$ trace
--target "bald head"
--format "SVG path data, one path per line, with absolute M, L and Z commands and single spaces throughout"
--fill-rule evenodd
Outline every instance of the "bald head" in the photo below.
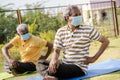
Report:
M 22 35 L 23 34 L 28 33 L 28 26 L 25 24 L 21 24 L 19 25 L 18 25 L 16 29 L 18 34 Z

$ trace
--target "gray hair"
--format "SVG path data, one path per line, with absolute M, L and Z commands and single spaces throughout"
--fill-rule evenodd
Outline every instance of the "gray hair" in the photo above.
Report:
M 65 10 L 63 14 L 64 20 L 65 18 L 65 21 L 67 16 L 71 16 L 72 15 L 72 11 L 71 13 L 72 9 L 78 9 L 79 11 L 79 7 L 75 5 L 69 5 Z M 80 14 L 81 14 L 81 13 L 80 12 Z
M 23 31 L 28 30 L 28 26 L 25 24 L 21 24 L 19 25 L 18 25 L 16 29 L 19 34 L 22 30 Z

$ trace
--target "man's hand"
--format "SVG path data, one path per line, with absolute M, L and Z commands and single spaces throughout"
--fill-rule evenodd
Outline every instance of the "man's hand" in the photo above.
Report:
M 51 74 L 57 73 L 56 72 L 56 71 L 59 65 L 59 61 L 53 60 L 51 60 L 51 61 L 48 68 L 48 72 Z
M 96 58 L 94 57 L 85 57 L 86 59 L 84 62 L 84 64 L 88 64 L 92 63 L 96 61 Z
M 9 65 L 12 65 L 15 69 L 18 65 L 19 67 L 19 65 L 18 61 L 11 59 L 9 59 L 8 63 L 9 61 Z
M 60 52 L 60 50 L 59 49 L 55 49 L 53 55 L 52 53 L 52 58 L 49 65 L 48 70 L 49 74 L 53 74 L 56 73 L 57 69 L 59 65 L 59 60 L 58 59 Z

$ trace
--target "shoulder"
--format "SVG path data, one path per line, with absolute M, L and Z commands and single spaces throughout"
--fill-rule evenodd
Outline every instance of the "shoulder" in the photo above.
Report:
M 11 39 L 14 40 L 20 40 L 21 39 L 20 36 L 16 35 Z
M 38 36 L 33 35 L 31 34 L 32 39 L 35 40 L 40 40 L 42 39 Z
M 33 45 L 36 46 L 40 47 L 41 46 L 45 46 L 47 43 L 47 41 L 43 39 L 38 36 L 32 35 L 31 33 L 31 39 L 30 40 Z
M 13 44 L 14 45 L 18 45 L 21 41 L 21 40 L 20 36 L 16 35 L 15 36 L 13 39 L 11 39 L 9 43 Z
M 31 35 L 33 40 L 36 42 L 43 42 L 41 41 L 47 42 L 47 41 L 39 37 L 40 36 Z
M 64 31 L 69 27 L 65 26 L 60 28 L 59 27 L 58 32 L 60 31 Z
M 61 34 L 65 32 L 68 28 L 69 27 L 66 26 L 62 27 L 57 30 L 57 34 Z
M 32 42 L 37 45 L 44 45 L 42 44 L 46 45 L 47 43 L 47 41 L 39 37 L 40 36 L 31 35 L 32 38 L 31 41 Z

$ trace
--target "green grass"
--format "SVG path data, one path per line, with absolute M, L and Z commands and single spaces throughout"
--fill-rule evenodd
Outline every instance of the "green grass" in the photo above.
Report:
M 120 37 L 116 38 L 112 37 L 114 38 L 109 38 L 110 42 L 110 43 L 107 49 L 106 50 L 95 63 L 103 61 L 109 59 L 120 59 Z M 112 73 L 99 76 L 86 79 L 83 80 L 120 80 L 120 71 L 116 71 L 118 72 L 114 72 Z M 26 78 L 30 78 L 40 75 L 37 73 L 31 73 L 33 74 L 29 74 L 22 76 L 18 76 L 7 79 L 5 80 L 25 80 Z M 96 53 L 100 46 L 100 43 L 96 42 L 95 42 L 91 44 L 90 51 L 90 56 L 94 55 Z M 0 64 L 0 71 L 3 71 L 3 68 L 1 68 L 2 66 L 2 64 Z
M 33 78 L 40 75 L 41 74 L 36 73 L 38 72 L 34 72 L 29 74 L 23 75 L 18 75 L 20 76 L 12 77 L 4 80 L 25 80 L 29 78 Z

